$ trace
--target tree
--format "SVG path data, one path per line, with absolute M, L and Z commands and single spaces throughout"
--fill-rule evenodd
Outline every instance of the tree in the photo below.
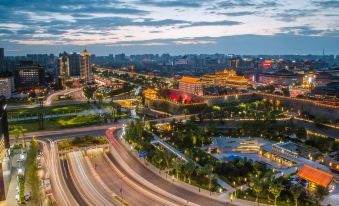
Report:
M 170 153 L 166 152 L 163 157 L 166 164 L 166 168 L 169 169 L 171 168 L 172 159 L 172 155 Z
M 321 186 L 317 186 L 315 192 L 314 191 L 314 196 L 316 200 L 317 205 L 322 205 L 320 204 L 323 199 L 328 193 L 328 189 Z
M 175 169 L 176 175 L 177 180 L 179 177 L 179 173 L 181 169 L 183 164 L 182 163 L 181 161 L 176 159 L 177 158 L 173 158 L 172 161 Z
M 28 129 L 26 129 L 21 126 L 14 126 L 12 130 L 11 131 L 12 135 L 13 134 L 15 138 L 17 143 L 19 142 L 19 139 L 23 138 L 24 134 L 27 130 Z M 23 141 L 23 146 L 25 146 L 25 145 Z M 24 141 L 24 139 L 22 140 Z
M 302 186 L 301 186 L 298 184 L 294 185 L 293 184 L 290 188 L 290 191 L 293 197 L 295 204 L 295 206 L 299 205 L 298 204 L 298 199 L 301 194 L 303 190 Z
M 185 119 L 186 121 L 186 117 L 188 113 L 188 109 L 186 108 L 184 108 Z
M 266 173 L 262 179 L 262 181 L 265 189 L 266 188 L 270 188 L 271 185 L 274 184 L 274 175 L 273 177 L 272 173 Z M 270 199 L 269 192 L 267 192 L 267 197 L 269 203 L 270 201 Z
M 210 191 L 212 187 L 212 181 L 214 176 L 213 175 L 214 168 L 212 164 L 206 164 L 204 167 L 200 168 L 199 173 L 201 174 L 205 174 L 207 175 L 209 180 L 209 184 L 208 187 Z
M 278 197 L 279 197 L 281 193 L 285 188 L 281 183 L 274 183 L 276 184 L 271 184 L 269 188 L 269 192 L 274 196 L 275 200 L 274 204 L 276 205 L 276 201 Z
M 97 89 L 97 87 L 95 86 L 87 86 L 83 88 L 83 91 L 85 96 L 88 100 L 93 99 L 93 96 L 95 92 Z
M 69 80 L 65 82 L 65 86 L 68 88 L 71 88 L 73 85 L 73 81 L 71 80 Z
M 191 177 L 194 171 L 195 171 L 195 167 L 196 167 L 193 161 L 189 161 L 185 164 L 184 169 L 184 170 L 186 174 L 188 176 L 188 180 L 190 184 L 191 182 Z
M 250 185 L 250 187 L 256 194 L 256 202 L 258 202 L 258 199 L 259 195 L 263 190 L 263 184 L 261 180 L 262 179 L 260 179 L 256 176 L 252 176 L 250 182 L 249 187 Z

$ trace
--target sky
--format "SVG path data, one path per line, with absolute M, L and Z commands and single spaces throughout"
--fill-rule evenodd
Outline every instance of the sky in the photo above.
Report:
M 323 48 L 326 54 L 339 54 L 339 0 L 175 0 L 0 0 L 0 47 L 5 47 L 5 55 L 24 55 L 28 53 L 52 53 L 57 54 L 63 51 L 78 52 L 86 48 L 97 55 L 104 55 L 121 53 L 132 54 L 156 53 L 185 54 L 199 53 L 210 54 L 216 53 L 233 54 L 322 54 Z

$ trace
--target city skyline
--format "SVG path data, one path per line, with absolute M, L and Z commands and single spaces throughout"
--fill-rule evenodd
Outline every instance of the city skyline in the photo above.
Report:
M 8 56 L 32 53 L 59 53 L 63 51 L 82 51 L 86 46 L 93 54 L 104 55 L 120 53 L 132 54 L 155 53 L 185 54 L 194 53 L 211 53 L 260 54 L 322 54 L 324 48 L 326 54 L 338 54 L 339 50 L 336 46 L 339 42 L 338 24 L 337 24 L 339 5 L 337 1 L 312 1 L 308 0 L 298 1 L 261 1 L 257 0 L 245 1 L 222 0 L 204 1 L 171 1 L 137 0 L 133 1 L 97 0 L 88 0 L 85 5 L 82 1 L 60 1 L 56 4 L 40 0 L 28 3 L 20 0 L 10 1 L 5 0 L 0 3 L 1 18 L 0 25 L 0 46 L 4 47 Z

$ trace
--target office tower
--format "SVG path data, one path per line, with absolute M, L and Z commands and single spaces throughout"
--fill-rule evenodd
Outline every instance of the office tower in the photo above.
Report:
M 66 80 L 69 79 L 70 75 L 69 58 L 67 53 L 65 51 L 64 53 L 59 55 L 58 64 L 58 69 L 59 83 L 61 87 L 64 87 L 65 85 Z
M 7 59 L 0 59 L 0 73 L 13 73 L 15 68 L 15 61 Z
M 0 96 L 4 96 L 6 100 L 7 99 L 11 98 L 12 93 L 14 90 L 14 80 L 13 76 L 9 75 L 1 75 L 0 73 Z
M 0 200 L 2 200 L 6 199 L 6 197 L 8 190 L 9 185 L 11 178 L 11 161 L 9 153 L 9 139 L 8 124 L 6 106 L 5 101 L 4 99 L 0 99 Z
M 80 54 L 78 54 L 74 52 L 75 53 L 69 54 L 68 53 L 69 62 L 70 76 L 80 76 Z
M 20 61 L 20 63 L 16 66 L 15 73 L 15 86 L 17 90 L 26 90 L 40 88 L 44 85 L 45 81 L 44 77 L 45 73 L 44 67 L 38 64 L 33 64 L 33 62 L 31 61 Z
M 4 59 L 4 48 L 0 48 L 0 59 Z
M 86 48 L 84 51 L 80 53 L 81 58 L 80 69 L 80 77 L 84 82 L 86 84 L 92 82 L 92 73 L 90 65 L 90 53 L 89 53 Z
M 123 52 L 122 54 L 119 54 L 115 55 L 115 61 L 118 63 L 125 63 L 126 61 L 126 56 Z

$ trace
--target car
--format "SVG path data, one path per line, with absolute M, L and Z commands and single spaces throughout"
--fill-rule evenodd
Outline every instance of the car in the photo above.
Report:
M 25 193 L 25 199 L 26 201 L 31 200 L 31 196 L 30 192 L 26 192 L 28 193 Z
M 37 160 L 40 160 L 41 158 L 41 156 L 37 156 Z
M 38 164 L 38 169 L 41 169 L 42 168 L 42 164 Z
M 19 162 L 23 162 L 24 160 L 25 159 L 20 159 L 20 158 L 16 161 Z
M 19 200 L 19 195 L 17 194 L 16 193 L 15 198 L 18 202 Z

